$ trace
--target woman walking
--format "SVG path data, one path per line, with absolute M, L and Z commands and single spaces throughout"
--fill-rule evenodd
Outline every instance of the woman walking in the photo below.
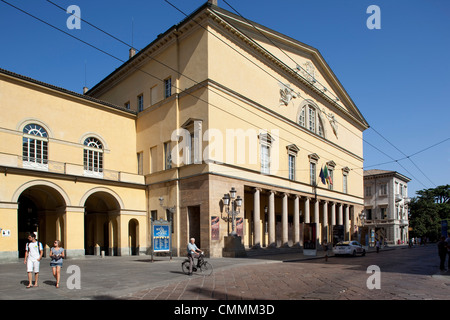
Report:
M 63 262 L 64 254 L 64 250 L 61 246 L 61 242 L 59 240 L 55 240 L 54 245 L 51 249 L 50 254 L 51 260 L 50 265 L 52 268 L 52 273 L 56 280 L 56 288 L 59 288 L 60 276 L 61 269 Z

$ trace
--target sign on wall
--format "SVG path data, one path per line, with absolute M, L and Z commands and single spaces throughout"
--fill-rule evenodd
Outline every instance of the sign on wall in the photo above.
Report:
M 152 221 L 152 262 L 153 260 L 153 253 L 166 252 L 170 252 L 170 256 L 172 259 L 172 245 L 171 247 L 172 242 L 171 235 L 172 235 L 171 228 L 171 222 L 165 220 L 159 219 L 161 220 L 156 220 Z

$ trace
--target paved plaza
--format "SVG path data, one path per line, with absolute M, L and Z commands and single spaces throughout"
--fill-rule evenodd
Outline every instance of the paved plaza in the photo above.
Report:
M 110 257 L 101 258 L 88 256 L 80 259 L 69 259 L 64 262 L 61 278 L 61 287 L 56 290 L 48 258 L 43 258 L 38 287 L 26 289 L 27 280 L 26 269 L 22 258 L 20 261 L 0 264 L 1 285 L 0 292 L 1 300 L 187 300 L 333 300 L 447 300 L 450 296 L 450 272 L 440 272 L 436 244 L 432 244 L 413 248 L 399 247 L 384 249 L 380 253 L 370 252 L 364 257 L 330 257 L 326 263 L 321 251 L 316 258 L 304 255 L 300 249 L 279 249 L 250 251 L 248 258 L 222 258 L 208 259 L 214 267 L 214 273 L 210 276 L 195 274 L 189 277 L 182 273 L 181 264 L 184 258 L 155 257 L 153 263 L 150 256 Z M 367 272 L 370 266 L 379 266 L 379 289 L 369 289 L 367 283 L 372 274 Z

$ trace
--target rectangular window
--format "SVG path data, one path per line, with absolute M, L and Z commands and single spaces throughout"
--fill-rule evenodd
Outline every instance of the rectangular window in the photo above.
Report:
M 140 95 L 139 95 L 137 99 L 138 107 L 138 112 L 143 111 L 144 109 L 144 99 L 142 94 Z
M 366 220 L 372 220 L 372 209 L 366 209 Z
M 171 82 L 171 78 L 169 78 L 164 80 L 164 98 L 166 98 L 170 97 L 172 93 L 171 92 L 172 87 Z
M 328 173 L 331 179 L 331 184 L 330 182 L 328 186 L 329 190 L 333 190 L 334 176 L 334 170 L 333 170 L 329 168 L 328 169 Z
M 171 142 L 167 142 L 165 143 L 164 144 L 164 169 L 167 170 L 172 168 L 171 148 Z
M 288 164 L 289 168 L 289 179 L 291 180 L 295 180 L 295 163 L 296 157 L 293 155 L 289 154 L 288 157 L 289 157 L 288 161 L 290 162 Z
M 124 104 L 125 109 L 130 110 L 130 102 L 129 101 Z
M 299 124 L 303 127 L 305 127 L 305 107 L 303 107 L 300 114 L 299 119 Z
M 270 146 L 263 144 L 261 144 L 261 173 L 266 174 L 270 174 Z
M 380 208 L 381 213 L 381 217 L 379 218 L 383 219 L 387 219 L 387 209 L 385 208 Z
M 316 185 L 316 163 L 312 162 L 310 162 L 310 177 L 311 185 Z
M 343 191 L 344 193 L 348 193 L 348 177 L 345 173 L 343 176 Z
M 365 189 L 365 195 L 366 197 L 370 197 L 372 195 L 371 192 L 371 186 L 366 186 Z
M 315 109 L 311 107 L 309 107 L 309 129 L 310 131 L 315 132 Z
M 387 184 L 383 184 L 381 185 L 380 186 L 380 195 L 387 195 Z

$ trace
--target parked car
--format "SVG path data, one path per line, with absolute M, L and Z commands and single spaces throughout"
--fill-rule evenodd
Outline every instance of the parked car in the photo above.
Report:
M 365 256 L 366 252 L 362 245 L 357 241 L 343 241 L 338 243 L 337 243 L 335 247 L 333 249 L 333 253 L 336 255 L 350 255 L 355 256 L 358 254 L 362 254 L 360 255 Z

